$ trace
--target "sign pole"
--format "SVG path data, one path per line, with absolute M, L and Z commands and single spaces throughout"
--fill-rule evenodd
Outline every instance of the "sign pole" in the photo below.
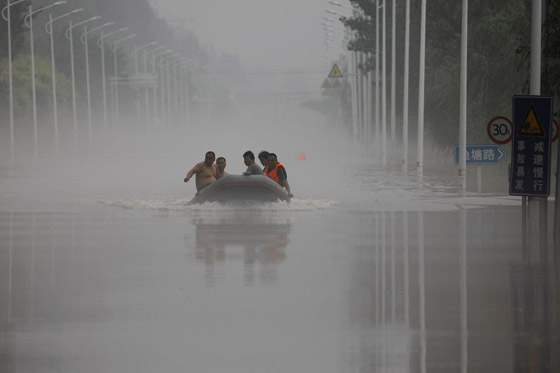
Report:
M 528 233 L 535 237 L 530 237 L 529 242 L 532 246 L 531 251 L 539 250 L 540 254 L 541 264 L 546 264 L 543 261 L 543 252 L 547 248 L 547 197 L 528 197 L 528 218 L 527 227 Z M 542 32 L 541 28 L 542 24 L 542 0 L 532 0 L 531 49 L 530 95 L 541 95 L 541 50 Z M 538 229 L 530 229 L 531 225 Z

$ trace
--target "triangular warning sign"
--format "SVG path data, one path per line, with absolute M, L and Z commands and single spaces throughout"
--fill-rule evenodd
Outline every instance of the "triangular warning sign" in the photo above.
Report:
M 335 64 L 332 68 L 328 76 L 330 78 L 341 78 L 342 76 L 342 74 L 339 69 L 337 65 Z
M 328 79 L 325 79 L 321 87 L 324 88 L 331 88 L 331 84 L 329 83 Z
M 544 137 L 545 133 L 541 125 L 536 112 L 533 105 L 531 103 L 528 113 L 525 118 L 519 131 L 519 136 Z

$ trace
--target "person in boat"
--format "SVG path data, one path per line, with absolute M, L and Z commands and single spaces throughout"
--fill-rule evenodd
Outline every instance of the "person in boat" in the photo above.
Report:
M 263 175 L 263 171 L 262 170 L 255 162 L 255 156 L 253 152 L 251 151 L 246 151 L 243 155 L 244 162 L 247 167 L 247 170 L 242 174 L 245 175 Z
M 284 166 L 279 162 L 278 163 L 277 157 L 275 153 L 269 153 L 267 162 L 267 166 L 265 169 L 265 174 L 270 178 L 277 182 L 281 186 L 286 189 L 290 197 L 293 197 L 287 178 L 287 173 Z
M 268 151 L 264 151 L 264 150 L 259 153 L 258 157 L 260 161 L 263 166 L 263 173 L 267 174 L 266 173 L 266 170 L 268 162 L 268 157 L 270 153 Z
M 196 164 L 191 170 L 189 170 L 184 180 L 185 183 L 191 179 L 193 175 L 196 175 L 196 182 L 197 192 L 201 191 L 203 188 L 216 181 L 216 175 L 217 169 L 215 163 L 215 153 L 212 151 L 208 151 L 205 155 L 205 160 Z
M 230 175 L 225 171 L 226 163 L 226 159 L 223 157 L 218 157 L 216 160 L 216 180 L 218 180 L 224 177 Z

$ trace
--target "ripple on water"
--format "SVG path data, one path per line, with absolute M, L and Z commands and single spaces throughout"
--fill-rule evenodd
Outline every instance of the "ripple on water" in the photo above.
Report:
M 129 209 L 162 210 L 191 211 L 228 211 L 235 210 L 290 211 L 310 211 L 333 208 L 342 205 L 338 201 L 322 199 L 315 200 L 301 199 L 293 198 L 289 204 L 283 201 L 265 203 L 252 201 L 234 201 L 226 203 L 212 202 L 206 202 L 202 204 L 192 205 L 187 205 L 190 199 L 181 198 L 177 199 L 148 199 L 139 198 L 135 199 L 104 200 L 99 202 L 107 205 Z

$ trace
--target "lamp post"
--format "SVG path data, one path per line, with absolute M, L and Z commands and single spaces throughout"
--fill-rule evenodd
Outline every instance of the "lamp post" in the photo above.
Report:
M 174 54 L 160 58 L 159 62 L 159 66 L 161 78 L 161 88 L 160 92 L 161 104 L 161 112 L 162 122 L 164 127 L 168 127 L 169 121 L 169 105 L 170 95 L 169 66 L 169 59 L 181 55 L 175 52 Z M 165 70 L 163 65 L 165 61 Z M 167 100 L 165 99 L 167 95 Z
M 77 27 L 93 21 L 101 19 L 101 16 L 95 16 L 88 19 L 77 23 L 72 25 L 72 21 L 69 21 L 69 27 L 66 29 L 65 34 L 66 38 L 69 39 L 70 43 L 71 70 L 72 101 L 73 113 L 73 121 L 75 153 L 77 153 L 78 144 L 77 125 L 76 99 L 75 78 L 74 56 L 73 37 L 73 28 Z
M 105 140 L 108 136 L 108 126 L 107 111 L 106 88 L 105 64 L 104 49 L 104 40 L 109 37 L 121 32 L 128 30 L 127 26 L 119 29 L 104 35 L 102 31 L 100 37 L 96 43 L 101 50 L 102 72 L 103 101 L 104 126 Z
M 383 58 L 382 61 L 381 75 L 382 81 L 381 109 L 382 151 L 382 165 L 384 169 L 387 164 L 387 117 L 386 90 L 386 11 L 385 0 L 382 0 L 382 30 L 383 34 L 381 46 Z
M 151 118 L 150 109 L 149 111 L 150 105 L 149 98 L 148 87 L 146 87 L 145 92 L 145 96 L 146 118 L 146 130 L 149 131 Z M 143 63 L 144 73 L 147 74 L 147 54 L 150 54 L 154 53 L 163 49 L 168 48 L 165 46 L 160 46 L 151 50 L 147 53 L 145 48 L 144 50 L 143 57 Z M 156 88 L 154 85 L 152 88 L 154 91 L 154 97 L 155 95 Z M 152 75 L 155 77 L 154 71 L 156 70 L 152 69 Z
M 156 59 L 167 54 L 172 53 L 175 51 L 171 49 L 168 49 L 164 51 L 159 53 L 152 56 L 152 72 L 155 76 L 156 70 Z M 154 105 L 154 128 L 157 128 L 158 117 L 157 102 L 157 87 L 154 87 L 153 95 Z M 161 84 L 162 95 L 163 93 L 163 76 L 161 76 Z M 161 110 L 164 110 L 163 106 Z
M 409 100 L 409 67 L 410 35 L 410 0 L 406 0 L 405 33 L 405 44 L 404 67 L 404 82 L 403 111 L 403 115 L 402 154 L 402 168 L 405 173 L 408 171 L 408 134 Z
M 171 114 L 171 89 L 169 64 L 172 59 L 182 56 L 180 53 L 175 53 L 171 55 L 161 59 L 160 63 L 162 74 L 165 73 L 165 85 L 166 89 L 165 92 L 162 88 L 162 106 L 163 110 L 162 114 L 163 114 L 164 123 L 169 129 Z M 164 71 L 162 64 L 165 60 L 166 67 Z M 164 92 L 167 96 L 167 100 L 164 99 Z
M 421 0 L 421 23 L 420 46 L 419 69 L 419 90 L 418 113 L 417 151 L 417 178 L 421 181 L 423 177 L 424 140 L 423 142 L 424 132 L 424 101 L 425 79 L 425 60 L 426 38 L 426 0 Z
M 376 61 L 375 65 L 376 75 L 376 84 L 375 91 L 376 89 L 375 98 L 375 109 L 376 113 L 375 115 L 376 119 L 375 128 L 375 135 L 376 139 L 375 142 L 376 148 L 379 148 L 380 142 L 381 125 L 380 104 L 380 89 L 379 85 L 380 77 L 380 58 L 379 54 L 380 42 L 379 38 L 380 34 L 379 19 L 379 11 L 380 7 L 379 4 L 379 0 L 376 0 L 376 40 L 375 45 Z
M 32 102 L 33 108 L 34 142 L 34 159 L 37 159 L 38 153 L 38 129 L 37 116 L 36 93 L 35 71 L 34 48 L 33 21 L 33 15 L 37 13 L 58 5 L 66 4 L 66 1 L 58 1 L 54 3 L 35 10 L 33 10 L 30 4 L 28 13 L 24 19 L 24 24 L 29 28 L 30 32 L 30 51 L 31 55 L 32 85 Z
M 119 108 L 118 91 L 119 79 L 118 75 L 117 52 L 117 45 L 122 42 L 126 41 L 135 37 L 137 34 L 132 34 L 123 38 L 113 41 L 112 45 L 114 60 L 114 66 L 115 82 L 114 91 L 115 109 L 114 107 L 115 122 L 117 133 L 118 133 L 120 127 Z
M 25 0 L 20 0 L 10 3 L 10 0 L 7 0 L 7 4 L 2 10 L 2 15 L 3 19 L 7 21 L 8 46 L 9 86 L 10 127 L 11 153 L 11 161 L 14 162 L 15 152 L 15 145 L 14 124 L 13 101 L 13 88 L 12 65 L 11 40 L 11 20 L 10 7 L 14 5 L 19 4 Z
M 79 8 L 54 18 L 53 19 L 52 14 L 49 14 L 49 20 L 45 26 L 46 33 L 50 35 L 51 57 L 52 88 L 53 92 L 53 114 L 54 118 L 55 140 L 55 154 L 58 154 L 59 147 L 58 120 L 57 104 L 56 87 L 55 57 L 54 52 L 54 45 L 53 30 L 52 26 L 54 22 L 63 18 L 74 14 L 83 11 L 83 8 Z
M 396 159 L 396 0 L 392 0 L 392 9 L 391 14 L 392 18 L 391 31 L 391 98 L 391 142 L 390 146 L 391 150 L 391 163 L 393 164 Z
M 145 52 L 146 48 L 148 48 L 157 44 L 159 42 L 155 41 L 154 41 L 149 43 L 142 45 L 139 47 L 135 45 L 134 48 L 134 61 L 135 73 L 135 77 L 138 78 L 139 71 L 138 60 L 138 53 L 139 51 L 143 51 L 144 59 L 144 69 L 143 73 L 145 74 L 146 72 L 145 57 Z M 140 102 L 137 95 L 136 97 L 136 107 L 137 119 L 139 122 L 140 116 Z M 147 90 L 146 86 L 144 90 L 145 96 L 147 95 Z M 146 114 L 146 123 L 148 123 L 148 119 Z
M 88 30 L 86 25 L 81 37 L 81 42 L 84 46 L 85 51 L 86 71 L 86 79 L 87 101 L 88 130 L 89 143 L 90 151 L 92 148 L 92 122 L 91 99 L 90 79 L 89 66 L 89 57 L 88 36 L 89 34 L 100 30 L 104 28 L 109 26 L 114 25 L 114 22 L 107 22 L 107 23 L 89 30 Z

